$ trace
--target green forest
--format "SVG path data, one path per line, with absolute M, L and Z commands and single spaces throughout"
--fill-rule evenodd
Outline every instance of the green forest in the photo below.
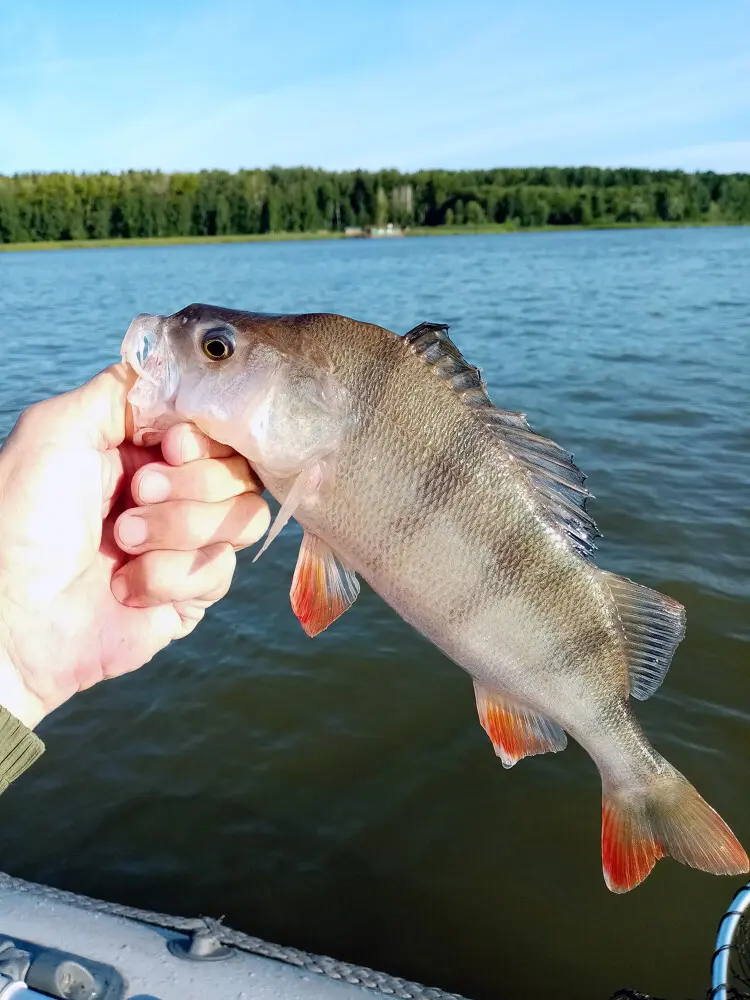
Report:
M 119 174 L 34 173 L 0 177 L 0 243 L 122 238 L 182 237 L 342 231 L 348 227 L 381 226 L 388 223 L 403 227 L 478 226 L 495 223 L 510 227 L 674 223 L 750 223 L 750 175 L 580 167 L 576 168 L 524 168 L 463 171 L 426 170 L 407 174 L 395 170 L 335 172 L 309 168 L 171 173 L 130 171 Z

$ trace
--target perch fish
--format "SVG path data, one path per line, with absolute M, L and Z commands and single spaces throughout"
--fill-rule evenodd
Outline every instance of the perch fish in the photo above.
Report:
M 748 871 L 748 857 L 730 829 L 680 772 L 651 746 L 633 712 L 632 699 L 645 700 L 658 690 L 685 630 L 685 608 L 672 598 L 596 566 L 592 558 L 597 529 L 586 507 L 585 478 L 566 450 L 533 431 L 523 414 L 493 406 L 478 370 L 464 359 L 441 324 L 423 323 L 404 335 L 335 314 L 273 315 L 193 304 L 170 316 L 140 315 L 133 320 L 123 342 L 122 355 L 140 375 L 130 394 L 137 434 L 158 434 L 183 419 L 244 455 L 281 508 L 261 550 L 265 550 L 292 515 L 305 530 L 291 587 L 291 605 L 304 630 L 313 637 L 345 612 L 357 598 L 360 578 L 472 678 L 479 719 L 504 767 L 527 756 L 564 750 L 568 734 L 588 752 L 600 772 L 603 792 L 602 861 L 606 885 L 621 893 L 639 884 L 664 855 L 713 874 L 736 875 Z

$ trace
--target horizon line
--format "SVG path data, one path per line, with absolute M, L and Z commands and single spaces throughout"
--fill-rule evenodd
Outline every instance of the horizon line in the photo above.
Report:
M 160 167 L 126 167 L 116 170 L 103 168 L 95 170 L 53 169 L 31 169 L 6 173 L 0 170 L 0 178 L 11 179 L 19 177 L 53 176 L 58 175 L 80 177 L 100 176 L 104 175 L 117 176 L 130 173 L 172 175 L 185 174 L 220 173 L 232 175 L 241 173 L 301 170 L 337 175 L 348 174 L 376 175 L 383 173 L 395 173 L 404 176 L 412 176 L 425 173 L 439 173 L 454 174 L 505 171 L 526 171 L 552 169 L 557 170 L 594 170 L 602 172 L 635 171 L 654 174 L 665 173 L 692 176 L 728 176 L 750 177 L 750 171 L 690 170 L 672 167 L 647 167 L 623 163 L 616 166 L 602 166 L 583 162 L 579 163 L 555 164 L 547 163 L 465 167 L 455 168 L 433 166 L 407 170 L 392 166 L 384 166 L 374 169 L 359 167 L 336 169 L 302 163 L 284 166 L 275 163 L 267 166 L 243 166 L 232 169 L 221 167 L 202 167 L 198 169 L 176 169 L 166 170 Z

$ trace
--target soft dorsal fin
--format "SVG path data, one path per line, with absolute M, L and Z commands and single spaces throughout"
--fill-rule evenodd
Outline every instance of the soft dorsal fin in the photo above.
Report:
M 676 648 L 685 635 L 685 609 L 680 603 L 665 595 L 618 575 L 605 571 L 601 571 L 615 604 L 623 628 L 628 653 L 631 695 L 638 700 L 646 700 L 659 688 L 667 672 Z
M 552 441 L 534 433 L 523 413 L 500 409 L 492 403 L 478 368 L 469 364 L 449 337 L 447 324 L 422 323 L 404 335 L 403 339 L 410 349 L 431 367 L 475 413 L 482 422 L 501 438 L 511 453 L 527 472 L 532 484 L 541 495 L 548 513 L 554 522 L 565 531 L 576 550 L 584 557 L 589 557 L 595 549 L 594 540 L 600 533 L 586 508 L 586 500 L 592 496 L 583 486 L 586 477 L 575 464 L 571 454 Z

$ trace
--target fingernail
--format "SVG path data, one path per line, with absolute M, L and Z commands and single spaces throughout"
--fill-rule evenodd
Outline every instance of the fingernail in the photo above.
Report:
M 129 515 L 120 521 L 118 527 L 118 535 L 120 543 L 126 548 L 134 548 L 140 545 L 146 540 L 147 534 L 147 526 L 144 518 L 136 515 Z
M 129 588 L 127 580 L 124 575 L 119 575 L 114 577 L 111 583 L 111 589 L 114 596 L 120 603 L 124 603 L 127 601 L 129 594 Z
M 168 497 L 170 493 L 170 481 L 164 474 L 157 472 L 151 471 L 143 474 L 138 487 L 139 498 L 146 503 L 157 503 L 165 501 Z

